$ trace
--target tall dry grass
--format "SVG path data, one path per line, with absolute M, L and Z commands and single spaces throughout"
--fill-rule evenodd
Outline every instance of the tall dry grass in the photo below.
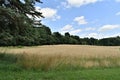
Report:
M 96 46 L 90 46 L 72 45 L 53 45 L 51 46 L 42 46 L 34 47 L 16 48 L 10 48 L 5 52 L 10 53 L 19 54 L 19 56 L 17 60 L 17 63 L 21 65 L 23 67 L 27 69 L 39 69 L 43 70 L 58 69 L 68 69 L 85 68 L 89 68 L 110 67 L 120 67 L 120 47 L 114 47 Z

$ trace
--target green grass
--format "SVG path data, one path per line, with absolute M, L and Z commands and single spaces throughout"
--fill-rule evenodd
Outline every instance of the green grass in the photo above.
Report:
M 70 70 L 62 71 L 48 71 L 48 72 L 33 70 L 27 70 L 21 69 L 17 67 L 15 67 L 17 66 L 13 64 L 9 64 L 5 62 L 0 62 L 0 80 L 120 80 L 120 68 L 103 69 L 90 69 L 76 70 L 72 70 L 68 71 Z
M 16 60 L 15 56 L 3 54 L 0 54 L 0 80 L 120 80 L 120 67 L 104 68 L 100 68 L 94 69 L 96 68 L 86 69 L 80 69 L 62 70 L 63 69 L 59 70 L 52 70 L 48 71 L 34 70 L 30 69 L 28 70 L 21 68 L 17 63 L 16 65 Z

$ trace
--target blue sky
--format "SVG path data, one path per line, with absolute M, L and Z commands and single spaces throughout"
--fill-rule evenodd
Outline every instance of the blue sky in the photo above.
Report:
M 81 37 L 81 38 L 86 37 L 102 38 L 109 37 L 120 36 L 120 0 L 42 0 L 43 4 L 36 4 L 36 6 L 39 10 L 39 8 L 42 10 L 40 10 L 46 18 L 42 19 L 42 23 L 51 28 L 52 32 L 57 32 L 57 31 L 63 34 L 66 32 L 68 32 L 72 35 L 77 35 Z

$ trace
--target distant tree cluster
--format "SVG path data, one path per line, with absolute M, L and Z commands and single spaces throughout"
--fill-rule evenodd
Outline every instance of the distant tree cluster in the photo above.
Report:
M 36 2 L 43 3 L 39 0 L 0 0 L 0 46 L 28 46 L 41 45 L 45 45 L 62 44 L 73 44 L 90 45 L 94 45 L 111 46 L 120 46 L 120 37 L 106 38 L 98 40 L 99 39 L 91 38 L 80 38 L 79 36 L 71 35 L 68 32 L 63 35 L 62 35 L 58 32 L 56 32 L 52 33 L 49 27 L 46 26 L 41 24 L 40 22 L 35 20 L 36 17 L 43 17 L 42 14 L 42 13 L 36 11 L 35 7 L 34 6 Z M 27 16 L 29 15 L 33 17 L 32 19 Z
M 80 38 L 80 37 L 75 35 L 71 35 L 67 32 L 63 35 L 62 35 L 58 32 L 56 32 L 52 33 L 49 27 L 48 27 L 44 25 L 40 25 L 39 27 L 35 27 L 35 26 L 27 28 L 26 28 L 25 32 L 23 32 L 20 34 L 16 36 L 15 34 L 17 33 L 12 33 L 12 31 L 8 28 L 7 27 L 4 31 L 0 32 L 0 46 L 28 46 L 43 45 L 51 45 L 66 44 L 82 45 L 93 45 L 108 46 L 120 46 L 120 39 L 119 35 L 118 37 L 105 38 L 101 39 L 89 38 Z

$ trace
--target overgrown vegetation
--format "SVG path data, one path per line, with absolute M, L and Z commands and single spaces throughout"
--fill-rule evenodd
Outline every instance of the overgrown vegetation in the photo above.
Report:
M 59 45 L 57 46 L 42 46 L 34 47 L 16 48 L 11 48 L 7 49 L 6 53 L 4 53 L 0 54 L 0 60 L 8 61 L 16 63 L 16 64 L 22 68 L 29 70 L 30 69 L 46 71 L 53 70 L 71 70 L 82 69 L 101 68 L 105 68 L 120 67 L 120 60 L 119 47 L 106 47 L 94 46 L 90 46 L 66 45 Z M 9 54 L 12 53 L 14 54 Z
M 10 54 L 0 53 L 0 80 L 32 80 L 64 80 L 82 80 L 80 79 L 87 80 L 119 80 L 120 78 L 120 68 L 117 66 L 107 67 L 101 67 L 95 68 L 97 67 L 87 68 L 75 68 L 73 65 L 69 64 L 70 65 L 66 64 L 66 66 L 64 63 L 65 59 L 60 63 L 59 63 L 58 67 L 60 69 L 56 69 L 50 70 L 50 68 L 52 67 L 55 68 L 53 64 L 55 59 L 51 56 L 47 57 L 47 59 L 44 57 L 41 59 L 43 64 L 38 64 L 40 65 L 44 65 L 40 68 L 42 69 L 35 69 L 36 64 L 37 62 L 34 62 L 37 60 L 38 61 L 38 57 L 34 55 L 31 55 L 31 57 L 27 55 L 22 54 L 25 56 L 20 59 L 22 62 L 21 64 L 19 61 L 19 65 L 17 61 L 20 58 L 17 58 L 21 56 L 19 55 Z M 106 60 L 114 62 L 114 59 L 110 59 L 110 58 L 102 60 L 103 59 L 94 59 L 90 58 L 92 59 L 85 59 L 81 61 L 90 62 L 91 64 L 91 61 L 98 61 L 100 60 L 104 62 L 104 60 Z M 29 69 L 25 69 L 25 67 L 23 67 L 19 66 L 23 63 L 25 63 Z M 105 65 L 103 64 L 101 64 L 101 66 Z M 57 60 L 57 56 L 53 56 L 56 57 Z M 70 61 L 72 64 L 74 63 Z M 63 59 L 62 56 L 61 59 Z M 25 62 L 23 61 L 24 59 L 25 61 Z M 62 60 L 58 61 L 59 62 L 61 61 Z M 44 58 L 45 62 L 43 59 Z M 37 59 L 35 59 L 36 57 Z M 52 58 L 53 60 L 51 60 Z M 74 60 L 73 58 L 72 60 Z M 52 65 L 51 67 L 50 66 L 51 65 Z M 111 60 L 108 60 L 109 59 Z M 75 63 L 74 64 L 75 66 Z M 30 65 L 27 65 L 28 64 Z M 47 66 L 49 67 L 46 67 Z
M 74 70 L 78 69 L 76 70 L 84 69 L 99 68 L 105 68 L 120 67 L 120 57 L 101 57 L 103 58 L 97 57 L 93 57 L 87 58 L 85 57 L 81 58 L 83 57 L 78 57 L 66 56 L 52 54 L 54 55 L 51 54 L 51 55 L 46 54 L 48 55 L 44 55 L 30 54 L 32 55 L 28 54 L 22 54 L 18 62 L 16 63 L 21 64 L 19 65 L 26 69 L 36 69 L 34 70 L 38 69 L 39 71 L 39 69 L 44 71 L 55 70 Z
M 105 68 L 113 68 L 120 67 L 120 57 L 88 57 L 90 58 L 84 57 L 76 57 L 60 55 L 51 55 L 45 54 L 47 55 L 42 54 L 44 55 L 34 54 L 25 54 L 27 53 L 21 54 L 12 54 L 0 53 L 0 61 L 7 62 L 9 64 L 13 64 L 20 68 L 21 69 L 34 70 L 47 71 L 58 70 L 56 71 L 67 70 L 74 70 L 78 69 L 76 70 L 87 69 L 92 69 L 96 68 L 94 69 Z

